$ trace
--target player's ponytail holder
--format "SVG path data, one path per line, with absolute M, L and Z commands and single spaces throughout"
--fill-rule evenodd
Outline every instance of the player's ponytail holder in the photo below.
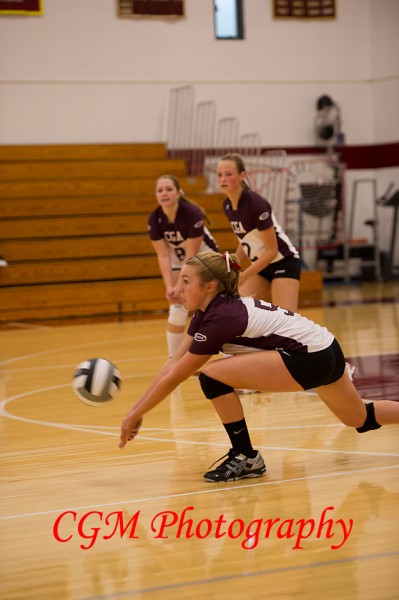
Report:
M 225 251 L 224 256 L 224 257 L 226 264 L 227 272 L 230 273 L 232 269 L 236 271 L 240 271 L 241 269 L 240 265 L 239 265 L 231 259 L 231 257 L 228 251 Z

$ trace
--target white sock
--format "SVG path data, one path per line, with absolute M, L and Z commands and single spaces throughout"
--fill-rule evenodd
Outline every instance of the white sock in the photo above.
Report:
M 175 333 L 168 331 L 166 331 L 167 344 L 168 350 L 168 356 L 170 357 L 174 356 L 175 353 L 183 339 L 185 335 L 184 331 L 180 333 Z

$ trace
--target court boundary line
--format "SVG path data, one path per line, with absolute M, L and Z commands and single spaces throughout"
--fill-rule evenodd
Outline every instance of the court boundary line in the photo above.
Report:
M 399 469 L 399 465 L 394 465 L 378 467 L 371 467 L 364 469 L 355 469 L 348 471 L 340 471 L 332 473 L 324 473 L 303 477 L 298 477 L 290 479 L 283 479 L 249 484 L 237 486 L 227 486 L 219 488 L 215 488 L 157 496 L 138 498 L 127 500 L 122 500 L 108 503 L 94 504 L 80 506 L 59 508 L 51 510 L 0 516 L 0 521 L 62 513 L 71 510 L 76 511 L 113 506 L 134 504 L 178 498 L 197 496 L 214 493 L 234 491 L 249 488 L 286 484 L 295 482 L 316 480 L 325 478 L 365 473 L 379 471 L 384 471 L 394 469 Z M 204 481 L 204 485 L 207 485 Z
M 8 398 L 0 402 L 0 414 L 8 418 L 42 426 L 47 426 L 88 433 L 118 437 L 118 433 L 96 429 L 92 426 L 78 426 L 69 424 L 43 421 L 31 419 L 12 414 L 5 410 L 6 405 L 14 400 L 30 395 L 67 387 L 70 384 L 62 384 L 28 391 Z M 342 472 L 326 473 L 293 479 L 262 482 L 249 485 L 240 485 L 240 489 L 251 487 L 263 487 L 269 485 L 278 485 L 298 481 L 306 481 L 351 474 L 394 469 L 399 469 L 399 465 L 387 465 L 382 467 L 373 467 Z M 76 510 L 82 510 L 90 508 L 160 500 L 211 493 L 217 493 L 221 491 L 231 491 L 236 490 L 238 486 L 231 486 L 223 488 L 215 488 L 207 490 L 200 490 L 178 494 L 129 500 L 125 500 L 109 503 L 77 507 Z M 261 446 L 262 449 L 281 451 L 294 451 L 357 455 L 357 454 L 377 457 L 382 456 L 396 457 L 398 454 L 349 451 L 339 450 L 295 448 L 268 446 Z M 225 443 L 199 442 L 188 440 L 165 439 L 156 437 L 144 436 L 139 436 L 138 441 L 161 441 L 176 444 L 182 444 L 216 446 L 221 446 L 225 447 Z M 0 516 L 0 520 L 29 517 L 58 513 L 69 509 L 51 509 L 53 510 L 5 516 Z M 20 357 L 16 357 L 5 362 L 15 362 L 23 358 L 52 353 L 54 349 Z M 131 336 L 118 341 L 125 341 L 132 340 L 149 336 Z M 71 348 L 88 346 L 92 344 L 77 345 Z M 328 426 L 343 426 L 339 423 Z M 288 426 L 292 429 L 301 426 Z M 275 429 L 283 430 L 283 427 L 276 427 Z M 171 433 L 177 430 L 170 429 Z M 64 351 L 65 347 L 58 350 Z
M 10 413 L 5 408 L 8 403 L 34 393 L 41 393 L 61 388 L 68 387 L 68 384 L 60 384 L 55 386 L 50 386 L 46 388 L 39 388 L 35 390 L 30 390 L 10 397 L 0 402 L 0 416 L 13 420 L 17 420 L 25 423 L 62 429 L 87 433 L 93 433 L 97 435 L 104 435 L 114 437 L 119 437 L 119 433 L 101 430 L 101 425 L 98 429 L 94 429 L 93 426 L 77 425 L 32 419 Z M 282 446 L 258 446 L 259 448 L 276 451 L 295 451 L 338 454 L 361 455 L 376 457 L 398 457 L 399 453 L 394 453 L 359 451 L 337 450 L 333 449 L 297 448 Z M 138 441 L 155 441 L 168 443 L 192 445 L 221 446 L 225 447 L 226 443 L 208 442 L 189 440 L 181 440 L 140 435 L 136 437 Z M 176 430 L 172 428 L 170 431 L 173 435 Z M 283 426 L 277 429 L 284 429 Z M 296 426 L 290 426 L 291 429 Z

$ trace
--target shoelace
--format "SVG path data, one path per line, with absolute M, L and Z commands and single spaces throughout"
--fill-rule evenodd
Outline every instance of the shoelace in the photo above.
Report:
M 234 452 L 231 450 L 229 452 L 218 459 L 211 465 L 210 465 L 209 469 L 213 469 L 211 468 L 217 463 L 225 458 L 227 459 L 217 467 L 216 470 L 220 469 L 236 458 L 236 455 L 232 453 Z

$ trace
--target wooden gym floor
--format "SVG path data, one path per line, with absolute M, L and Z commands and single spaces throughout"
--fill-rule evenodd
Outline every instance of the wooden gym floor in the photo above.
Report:
M 393 600 L 398 598 L 399 580 L 399 426 L 392 426 L 362 435 L 340 424 L 313 393 L 243 395 L 248 422 L 255 446 L 261 450 L 269 470 L 263 478 L 226 484 L 205 483 L 201 476 L 228 448 L 227 438 L 209 402 L 202 397 L 196 377 L 186 382 L 146 418 L 140 436 L 123 451 L 117 449 L 120 420 L 147 385 L 165 357 L 164 319 L 54 327 L 13 323 L 0 332 L 0 386 L 2 443 L 1 546 L 1 600 L 176 599 L 320 599 Z M 302 312 L 329 327 L 339 339 L 348 358 L 358 367 L 355 381 L 364 398 L 399 400 L 399 282 L 376 285 L 325 287 L 324 306 Z M 75 364 L 94 356 L 104 356 L 117 364 L 123 379 L 121 395 L 102 408 L 89 408 L 74 396 L 70 383 Z

